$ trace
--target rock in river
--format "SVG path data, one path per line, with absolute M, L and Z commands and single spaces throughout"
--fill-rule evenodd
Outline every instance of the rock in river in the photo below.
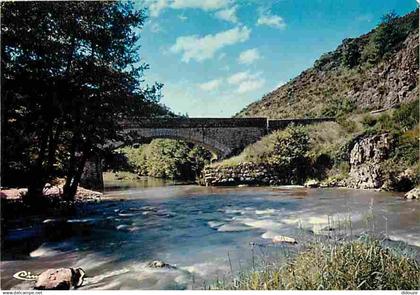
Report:
M 72 288 L 80 287 L 83 283 L 85 272 L 80 268 L 75 269 L 71 268 L 61 268 L 57 269 L 49 269 L 40 274 L 35 285 L 35 289 L 42 290 L 68 290 Z
M 147 266 L 151 268 L 162 268 L 171 269 L 175 269 L 176 267 L 159 260 L 155 260 L 148 263 Z
M 320 185 L 319 181 L 312 179 L 310 180 L 309 180 L 306 182 L 305 182 L 304 186 L 308 188 L 316 188 L 320 186 Z
M 411 190 L 404 195 L 405 198 L 408 199 L 419 199 L 420 192 L 420 188 L 415 188 Z
M 282 243 L 297 244 L 297 241 L 293 238 L 285 236 L 277 235 L 272 238 L 272 242 L 275 243 Z

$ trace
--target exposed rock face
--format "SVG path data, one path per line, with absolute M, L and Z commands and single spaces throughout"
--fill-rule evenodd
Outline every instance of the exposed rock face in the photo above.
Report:
M 366 73 L 367 78 L 359 88 L 355 87 L 347 91 L 344 95 L 349 98 L 352 98 L 360 108 L 369 109 L 390 108 L 401 103 L 415 100 L 418 96 L 417 74 L 418 72 L 418 62 L 416 62 L 418 53 L 418 32 L 408 36 L 406 40 L 403 42 L 401 50 L 397 51 L 390 59 L 378 64 Z
M 380 165 L 382 161 L 388 158 L 389 153 L 392 148 L 392 139 L 387 133 L 383 134 L 365 137 L 358 140 L 354 145 L 350 153 L 350 169 L 349 178 L 347 181 L 347 186 L 354 188 L 369 189 L 379 188 L 383 186 L 384 181 Z
M 266 164 L 260 164 L 248 162 L 243 162 L 236 166 L 222 167 L 216 167 L 208 166 L 203 169 L 202 176 L 202 181 L 205 186 L 221 186 L 245 184 L 258 185 L 268 185 L 289 184 L 281 176 L 281 174 L 277 167 Z
M 83 284 L 83 280 L 85 273 L 81 268 L 74 269 L 72 268 L 62 268 L 58 269 L 49 269 L 40 274 L 35 285 L 35 289 L 42 290 L 67 290 L 79 287 Z
M 420 195 L 420 188 L 415 188 L 411 190 L 404 195 L 405 198 L 408 199 L 419 199 Z

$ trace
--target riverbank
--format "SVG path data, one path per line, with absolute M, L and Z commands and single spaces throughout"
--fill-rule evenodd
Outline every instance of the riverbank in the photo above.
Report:
M 219 280 L 208 289 L 231 290 L 418 290 L 420 286 L 420 267 L 416 260 L 395 248 L 384 245 L 383 241 L 367 236 L 363 236 L 356 240 L 338 241 L 316 241 L 308 244 L 291 257 L 286 254 L 283 262 L 272 262 L 263 264 L 244 271 L 230 281 Z
M 26 197 L 28 190 L 27 188 L 14 188 L 2 189 L 0 190 L 2 218 L 5 220 L 17 218 L 19 216 L 39 214 L 41 215 L 58 214 L 70 212 L 77 206 L 87 203 L 100 202 L 103 195 L 103 193 L 83 188 L 84 187 L 78 187 L 73 201 L 68 201 L 63 199 L 63 182 L 58 181 L 56 185 L 46 184 L 43 190 L 42 195 L 37 198 L 29 200 Z
M 200 176 L 200 184 L 208 186 L 249 185 L 268 185 L 303 184 L 307 183 L 309 187 L 344 187 L 356 189 L 379 189 L 387 191 L 407 192 L 415 188 L 419 181 L 417 162 L 403 165 L 397 164 L 397 152 L 401 154 L 401 150 L 395 147 L 395 138 L 389 133 L 384 133 L 371 135 L 367 134 L 361 134 L 350 141 L 342 148 L 336 152 L 341 155 L 321 153 L 317 156 L 313 156 L 314 151 L 302 148 L 285 130 L 286 138 L 281 141 L 268 137 L 253 146 L 249 147 L 239 156 L 220 162 L 205 166 Z M 268 156 L 267 149 L 282 151 Z M 273 141 L 280 146 L 275 148 L 267 148 Z

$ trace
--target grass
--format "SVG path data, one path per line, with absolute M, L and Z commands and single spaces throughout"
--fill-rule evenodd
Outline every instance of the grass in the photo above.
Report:
M 220 289 L 249 290 L 418 290 L 420 286 L 420 268 L 416 261 L 409 257 L 382 246 L 378 240 L 370 238 L 356 240 L 339 243 L 333 243 L 318 242 L 310 244 L 287 263 L 280 267 L 275 263 L 266 265 L 261 269 L 242 273 L 230 283 L 217 282 L 213 288 Z

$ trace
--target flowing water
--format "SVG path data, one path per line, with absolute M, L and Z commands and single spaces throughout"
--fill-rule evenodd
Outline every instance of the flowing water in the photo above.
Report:
M 334 236 L 341 232 L 357 235 L 367 230 L 381 233 L 400 244 L 408 243 L 417 256 L 420 243 L 420 202 L 402 199 L 401 194 L 369 191 L 341 189 L 306 189 L 298 187 L 201 187 L 194 185 L 180 185 L 151 180 L 145 181 L 108 183 L 103 202 L 84 205 L 68 216 L 33 217 L 11 223 L 2 233 L 2 250 L 1 277 L 2 289 L 27 289 L 34 283 L 12 278 L 14 273 L 24 270 L 37 274 L 48 268 L 69 267 L 81 267 L 86 271 L 87 277 L 82 289 L 200 289 L 217 279 L 229 278 L 240 270 L 249 268 L 255 255 L 273 247 L 272 238 L 278 235 L 292 237 L 299 243 L 288 248 L 299 247 L 301 241 L 316 236 Z M 160 260 L 177 267 L 170 269 L 149 268 L 147 263 L 153 260 Z

